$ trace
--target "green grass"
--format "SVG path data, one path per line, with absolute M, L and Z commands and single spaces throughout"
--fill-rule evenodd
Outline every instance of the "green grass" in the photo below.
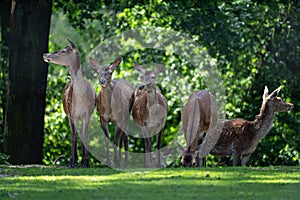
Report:
M 175 168 L 167 168 L 159 170 L 144 172 L 123 172 L 106 168 L 91 168 L 87 169 L 79 168 L 72 169 L 55 167 L 10 167 L 0 166 L 0 199 L 31 199 L 51 200 L 68 199 L 76 200 L 93 199 L 204 199 L 273 199 L 299 199 L 300 193 L 300 167 L 270 167 L 266 168 L 234 167 L 195 169 Z

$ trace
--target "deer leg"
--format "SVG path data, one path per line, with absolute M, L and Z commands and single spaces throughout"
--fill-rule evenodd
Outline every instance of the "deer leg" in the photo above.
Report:
M 125 132 L 121 131 L 118 142 L 119 146 L 118 147 L 118 156 L 119 166 L 121 166 L 122 151 L 123 142 L 122 144 L 124 137 L 124 133 Z
M 234 153 L 233 154 L 233 166 L 241 166 L 241 154 L 236 152 Z
M 246 166 L 252 154 L 253 153 L 249 153 L 249 154 L 242 155 L 241 158 L 241 164 L 242 166 Z
M 114 162 L 116 167 L 120 167 L 120 151 L 118 151 L 120 143 L 120 139 L 122 135 L 122 130 L 118 127 L 116 125 L 116 128 L 114 140 Z
M 145 163 L 145 167 L 152 167 L 151 150 L 151 138 L 149 136 L 148 131 L 146 127 L 142 127 L 142 131 L 144 139 L 144 147 Z
M 73 168 L 78 159 L 77 150 L 77 131 L 75 123 L 75 121 L 69 118 L 69 122 L 71 130 L 72 135 L 71 142 L 72 143 L 71 150 L 70 162 L 69 167 Z
M 160 152 L 161 142 L 162 137 L 163 129 L 161 129 L 158 134 L 157 137 L 157 162 L 159 167 L 162 166 L 161 161 L 161 156 Z
M 201 162 L 201 160 L 199 156 L 200 153 L 198 152 L 196 155 L 195 159 L 196 163 L 195 167 L 196 165 L 196 167 L 200 167 L 201 164 L 200 160 Z
M 106 166 L 110 166 L 111 164 L 110 158 L 109 147 L 110 142 L 109 135 L 108 127 L 108 123 L 105 122 L 102 118 L 101 116 L 100 118 L 101 126 L 104 133 L 105 138 L 106 150 Z
M 81 139 L 82 143 L 81 141 L 82 147 L 82 166 L 87 168 L 89 167 L 88 152 L 86 147 L 88 144 L 88 137 L 87 133 L 88 131 L 89 119 L 87 119 L 82 121 L 81 134 Z
M 200 158 L 199 154 L 200 156 L 200 153 L 198 153 L 196 159 L 196 167 L 201 167 L 199 166 L 206 167 L 206 158 L 204 157 L 205 158 Z
M 129 162 L 128 160 L 129 156 L 128 157 L 129 152 L 128 145 L 128 135 L 126 131 L 123 132 L 123 137 L 125 152 L 125 160 L 124 165 L 125 169 L 127 167 Z
M 202 166 L 205 167 L 206 167 L 206 157 L 202 158 Z

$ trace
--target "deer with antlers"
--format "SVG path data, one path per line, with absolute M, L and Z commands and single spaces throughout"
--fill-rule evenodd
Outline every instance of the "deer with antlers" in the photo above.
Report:
M 185 167 L 200 166 L 201 164 L 205 166 L 205 157 L 217 142 L 221 131 L 216 131 L 217 123 L 217 107 L 214 96 L 209 92 L 204 90 L 200 90 L 195 92 L 191 94 L 187 103 L 183 106 L 181 117 L 183 130 L 186 142 L 186 149 L 184 148 L 177 142 L 178 147 L 182 154 L 181 164 Z
M 264 138 L 268 133 L 272 127 L 273 122 L 273 118 L 276 112 L 283 112 L 291 110 L 293 108 L 293 104 L 283 101 L 278 95 L 280 87 L 275 90 L 269 95 L 267 86 L 265 86 L 263 97 L 263 100 L 259 115 L 257 115 L 255 121 L 249 121 L 241 118 L 229 120 L 225 121 L 221 134 L 218 141 L 214 147 L 211 151 L 210 154 L 218 156 L 226 156 L 233 155 L 233 166 L 240 166 L 238 165 L 246 166 L 248 162 L 250 157 L 255 150 L 260 140 Z
M 68 117 L 71 130 L 72 134 L 72 142 L 70 162 L 70 167 L 74 167 L 78 159 L 77 150 L 77 132 L 76 123 L 78 120 L 82 121 L 82 125 L 80 133 L 81 138 L 82 142 L 82 163 L 83 167 L 89 167 L 88 152 L 86 147 L 88 135 L 87 135 L 90 118 L 94 110 L 95 106 L 95 92 L 92 86 L 88 81 L 84 79 L 80 67 L 80 59 L 79 52 L 76 46 L 68 38 L 69 45 L 63 49 L 55 52 L 43 54 L 43 58 L 45 62 L 66 66 L 68 71 L 71 76 L 71 81 L 67 83 L 64 89 L 63 94 L 63 105 L 64 111 Z
M 157 133 L 157 141 L 156 145 L 157 151 L 157 161 L 159 166 L 161 166 L 160 148 L 163 130 L 168 110 L 168 106 L 166 98 L 162 95 L 159 89 L 156 85 L 157 76 L 161 71 L 163 69 L 163 65 L 159 64 L 155 70 L 146 70 L 141 67 L 138 63 L 134 62 L 135 68 L 140 74 L 141 83 L 134 93 L 133 98 L 132 115 L 134 120 L 141 128 L 144 140 L 145 166 L 148 167 L 152 167 L 152 160 L 151 151 L 152 147 L 151 136 Z
M 116 167 L 120 167 L 120 159 L 121 155 L 122 141 L 124 140 L 125 155 L 125 159 L 124 166 L 126 167 L 128 164 L 128 136 L 126 131 L 129 120 L 130 113 L 132 102 L 132 96 L 134 89 L 127 81 L 119 79 L 119 80 L 116 79 L 112 80 L 112 75 L 114 71 L 120 64 L 122 60 L 121 57 L 115 60 L 111 65 L 107 66 L 102 66 L 97 63 L 96 60 L 90 57 L 89 59 L 91 64 L 94 69 L 96 69 L 99 76 L 99 82 L 101 86 L 101 91 L 100 91 L 96 101 L 96 105 L 100 116 L 100 120 L 101 126 L 106 138 L 106 165 L 110 166 L 109 143 L 109 133 L 108 126 L 109 122 L 113 122 L 115 124 L 114 147 L 114 162 Z

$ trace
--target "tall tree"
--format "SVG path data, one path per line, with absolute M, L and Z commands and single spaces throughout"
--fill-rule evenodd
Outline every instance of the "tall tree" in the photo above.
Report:
M 9 57 L 8 80 L 7 106 L 5 123 L 4 138 L 4 152 L 10 155 L 10 162 L 14 164 L 42 163 L 42 154 L 44 123 L 45 103 L 47 72 L 47 64 L 42 61 L 42 54 L 48 51 L 48 40 L 50 24 L 52 4 L 52 0 L 13 0 L 11 4 L 10 29 L 10 44 Z

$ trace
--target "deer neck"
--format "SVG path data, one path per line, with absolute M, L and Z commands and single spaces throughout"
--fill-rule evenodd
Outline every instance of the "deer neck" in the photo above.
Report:
M 154 88 L 148 91 L 147 92 L 147 104 L 148 108 L 149 108 L 154 105 L 157 104 L 157 100 L 156 96 L 157 98 L 157 93 L 156 88 Z
M 268 104 L 263 103 L 262 108 L 261 106 L 260 114 L 259 114 L 254 122 L 255 122 L 255 127 L 257 130 L 257 136 L 261 139 L 267 135 L 267 134 L 270 130 L 273 124 L 273 118 L 275 113 L 274 112 L 268 105 Z
M 68 71 L 71 76 L 71 77 L 74 81 L 78 75 L 81 75 L 82 77 L 82 73 L 77 73 L 80 72 L 81 72 L 80 67 L 80 58 L 78 54 L 77 53 L 76 58 L 71 65 L 67 66 Z
M 103 101 L 102 103 L 104 103 L 106 107 L 110 107 L 111 105 L 111 101 L 113 88 L 112 83 L 110 83 L 105 87 L 101 87 L 101 96 L 102 94 L 101 99 L 102 97 Z
M 82 72 L 80 69 L 80 60 L 78 55 L 76 59 L 72 64 L 73 65 L 67 66 L 68 71 L 71 76 L 73 84 L 73 91 L 76 93 L 80 93 L 84 92 L 86 88 L 85 86 L 85 82 L 83 77 Z

